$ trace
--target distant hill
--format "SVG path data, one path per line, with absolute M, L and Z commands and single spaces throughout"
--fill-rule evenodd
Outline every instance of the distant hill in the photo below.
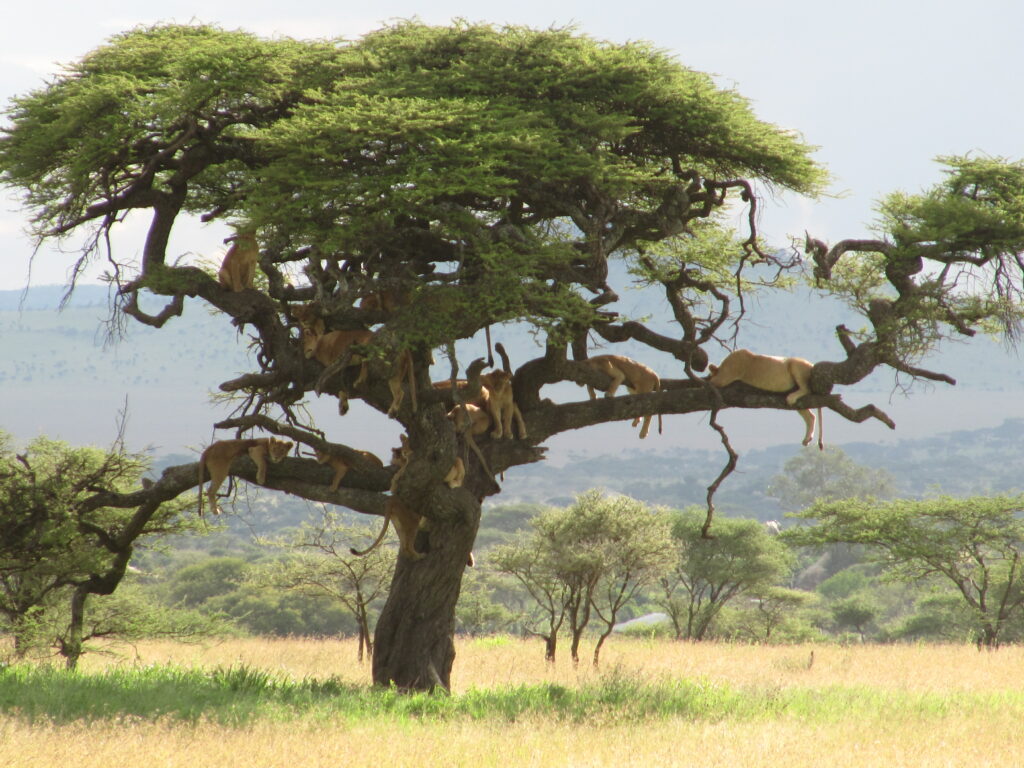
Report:
M 941 433 L 935 436 L 892 443 L 846 443 L 840 448 L 859 465 L 886 470 L 895 477 L 897 495 L 911 498 L 940 493 L 958 496 L 1024 493 L 1024 419 L 1009 419 L 996 428 Z M 576 494 L 597 486 L 652 503 L 678 508 L 705 503 L 706 489 L 727 461 L 723 450 L 675 450 L 668 451 L 640 450 L 595 456 L 572 455 L 562 466 L 545 463 L 513 468 L 506 475 L 505 491 L 493 501 L 498 504 L 522 502 L 562 506 L 571 502 Z M 791 444 L 743 452 L 736 471 L 719 490 L 715 498 L 716 507 L 724 514 L 765 520 L 778 518 L 783 514 L 776 501 L 764 494 L 772 478 L 782 472 L 786 462 L 800 452 L 800 446 Z

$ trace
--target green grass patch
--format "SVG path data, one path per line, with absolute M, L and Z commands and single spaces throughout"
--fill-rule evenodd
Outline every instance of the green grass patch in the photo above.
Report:
M 459 695 L 404 694 L 397 691 L 343 682 L 335 678 L 294 680 L 247 666 L 203 670 L 166 666 L 151 666 L 83 674 L 52 667 L 21 665 L 0 668 L 0 713 L 32 721 L 72 722 L 133 718 L 195 722 L 201 719 L 238 727 L 260 720 L 288 721 L 301 718 L 361 720 L 376 718 L 447 720 L 460 718 L 509 722 L 538 718 L 569 722 L 633 722 L 672 717 L 710 721 L 788 717 L 817 722 L 833 722 L 848 718 L 940 718 L 950 712 L 1011 712 L 1024 718 L 1024 691 L 983 694 L 930 694 L 852 687 L 751 689 L 691 680 L 652 681 L 613 672 L 592 683 L 571 687 L 550 683 L 475 689 Z

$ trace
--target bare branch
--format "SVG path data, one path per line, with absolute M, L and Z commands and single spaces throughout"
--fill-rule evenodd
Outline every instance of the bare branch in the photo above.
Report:
M 839 414 L 851 422 L 861 423 L 870 418 L 876 418 L 891 429 L 896 430 L 895 422 L 885 413 L 872 404 L 855 409 L 845 404 L 838 395 L 832 395 L 828 397 L 827 407 Z
M 824 281 L 830 280 L 832 276 L 832 269 L 842 256 L 848 252 L 875 252 L 887 255 L 891 253 L 893 246 L 888 241 L 873 239 L 845 239 L 836 244 L 829 250 L 823 241 L 813 238 L 805 231 L 805 252 L 812 257 L 815 263 L 814 276 L 819 285 Z
M 707 507 L 707 513 L 705 522 L 701 529 L 702 539 L 714 538 L 710 533 L 711 526 L 715 509 L 713 498 L 721 484 L 736 468 L 738 461 L 738 455 L 733 448 L 725 429 L 717 421 L 718 409 L 716 408 L 710 411 L 710 426 L 718 432 L 722 443 L 728 455 L 728 461 L 714 481 L 708 486 L 706 499 Z
M 158 315 L 150 315 L 139 308 L 138 299 L 139 289 L 135 288 L 129 292 L 130 298 L 123 306 L 123 312 L 144 324 L 152 327 L 161 328 L 170 318 L 183 315 L 184 303 L 184 294 L 176 294 Z

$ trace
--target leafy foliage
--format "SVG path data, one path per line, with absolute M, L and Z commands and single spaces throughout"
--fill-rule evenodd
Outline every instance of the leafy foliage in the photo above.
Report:
M 672 532 L 676 542 L 676 560 L 670 572 L 660 579 L 660 592 L 654 600 L 672 620 L 677 639 L 701 640 L 705 637 L 716 617 L 728 603 L 743 595 L 760 593 L 776 584 L 792 568 L 792 556 L 780 542 L 766 533 L 763 526 L 752 520 L 724 519 L 719 521 L 714 539 L 702 537 L 704 518 L 700 512 L 691 510 L 676 514 Z
M 121 445 L 108 452 L 97 448 L 73 448 L 64 443 L 41 437 L 31 442 L 21 454 L 14 451 L 10 436 L 0 432 L 0 613 L 15 639 L 15 650 L 19 655 L 38 645 L 58 644 L 73 665 L 82 651 L 85 599 L 88 594 L 109 594 L 124 577 L 136 540 L 174 533 L 188 526 L 176 519 L 182 505 L 173 502 L 159 507 L 143 522 L 129 511 L 96 503 L 105 494 L 122 494 L 138 484 L 149 463 L 140 455 L 126 453 Z M 46 615 L 55 611 L 60 619 Z
M 819 500 L 833 501 L 851 498 L 866 498 L 885 499 L 894 495 L 894 479 L 889 472 L 883 469 L 871 469 L 858 464 L 848 457 L 842 449 L 832 446 L 828 446 L 822 451 L 807 447 L 784 464 L 783 473 L 772 478 L 766 494 L 777 499 L 784 510 L 793 511 L 805 508 Z
M 1019 497 L 1004 497 L 959 499 L 941 497 L 922 501 L 902 500 L 881 504 L 852 500 L 837 502 L 820 502 L 795 516 L 801 519 L 818 521 L 815 525 L 794 529 L 783 534 L 792 543 L 805 546 L 841 542 L 865 545 L 872 557 L 888 569 L 893 578 L 911 581 L 938 577 L 952 584 L 973 614 L 975 635 L 979 644 L 997 646 L 1007 621 L 1022 610 L 1024 594 L 1021 583 L 1021 558 L 1024 553 L 1024 526 L 1020 514 L 1024 500 Z

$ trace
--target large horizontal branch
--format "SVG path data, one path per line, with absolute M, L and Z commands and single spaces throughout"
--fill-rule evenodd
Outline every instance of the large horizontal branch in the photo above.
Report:
M 360 450 L 347 445 L 328 441 L 320 434 L 309 430 L 281 423 L 265 415 L 258 414 L 228 419 L 213 425 L 217 429 L 245 429 L 260 428 L 280 436 L 288 437 L 297 442 L 342 458 L 351 465 L 353 471 L 365 474 L 367 481 L 365 487 L 372 490 L 377 489 L 382 490 L 389 486 L 394 467 L 381 468 L 368 461 L 363 455 Z
M 716 391 L 700 381 L 684 380 L 663 380 L 664 391 L 646 394 L 628 395 L 558 404 L 545 400 L 536 408 L 524 413 L 530 437 L 530 444 L 539 444 L 557 434 L 610 422 L 627 420 L 648 415 L 666 415 L 705 412 L 725 408 L 771 409 L 795 411 L 808 408 L 827 407 L 851 421 L 861 422 L 869 418 L 876 418 L 891 428 L 896 428 L 891 419 L 873 404 L 856 409 L 848 406 L 836 395 L 811 395 L 803 397 L 797 407 L 786 404 L 784 393 L 770 393 L 738 382 Z
M 329 486 L 333 473 L 332 469 L 313 460 L 288 457 L 278 463 L 269 462 L 264 487 L 285 492 L 308 500 L 336 504 L 365 514 L 384 515 L 384 497 L 382 492 L 388 485 L 390 474 L 387 470 L 376 470 L 371 479 L 368 472 L 356 471 L 348 473 L 344 479 L 345 484 L 336 491 L 331 491 Z M 90 497 L 80 508 L 85 512 L 103 507 L 124 508 L 141 508 L 146 505 L 154 510 L 159 503 L 168 502 L 199 486 L 199 462 L 191 462 L 166 469 L 158 480 L 145 483 L 143 489 L 129 493 L 102 492 Z M 256 485 L 257 466 L 247 457 L 240 457 L 232 463 L 229 474 Z

